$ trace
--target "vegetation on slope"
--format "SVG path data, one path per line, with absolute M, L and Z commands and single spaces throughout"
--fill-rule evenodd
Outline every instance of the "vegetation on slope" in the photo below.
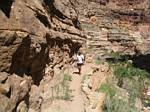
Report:
M 150 106 L 150 100 L 145 94 L 145 92 L 150 85 L 149 75 L 150 75 L 147 71 L 137 68 L 134 67 L 131 60 L 128 59 L 122 55 L 121 55 L 117 53 L 112 55 L 114 59 L 113 62 L 110 62 L 110 69 L 112 69 L 114 75 L 110 77 L 107 81 L 107 83 L 103 84 L 99 87 L 98 91 L 105 92 L 107 95 L 105 102 L 104 108 L 104 112 L 141 112 L 142 108 L 145 107 Z M 141 108 L 140 106 L 139 101 L 141 101 Z M 137 105 L 138 102 L 138 107 Z

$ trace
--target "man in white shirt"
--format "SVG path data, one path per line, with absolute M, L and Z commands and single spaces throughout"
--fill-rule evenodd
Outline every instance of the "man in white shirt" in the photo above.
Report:
M 77 57 L 77 65 L 79 76 L 81 73 L 81 68 L 84 63 L 84 61 L 85 59 L 83 54 L 80 53 L 82 52 L 78 52 Z

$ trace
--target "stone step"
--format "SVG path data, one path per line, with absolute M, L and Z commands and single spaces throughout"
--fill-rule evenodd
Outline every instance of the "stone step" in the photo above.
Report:
M 87 44 L 92 43 L 90 44 L 94 43 L 105 44 L 111 44 L 111 42 L 110 41 L 102 40 L 88 40 Z
M 98 37 L 94 38 L 88 38 L 87 37 L 88 41 L 108 41 L 108 38 Z
M 87 44 L 94 45 L 104 45 L 102 46 L 106 45 L 110 45 L 112 44 L 108 41 L 101 41 L 97 42 L 93 41 L 94 42 L 90 42 Z

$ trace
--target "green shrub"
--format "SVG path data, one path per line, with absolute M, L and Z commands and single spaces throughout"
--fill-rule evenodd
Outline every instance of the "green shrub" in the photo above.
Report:
M 138 68 L 133 67 L 132 65 L 127 63 L 128 62 L 121 62 L 123 63 L 118 63 L 112 66 L 114 73 L 115 77 L 116 76 L 118 80 L 118 86 L 121 87 L 122 87 L 124 78 L 128 78 L 132 79 L 136 77 L 137 77 L 139 82 L 142 83 L 143 83 L 143 80 L 150 74 L 144 70 L 142 70 Z
M 72 81 L 72 76 L 68 74 L 64 74 L 63 82 L 68 81 Z
M 150 99 L 148 98 L 142 98 L 142 102 L 145 108 L 146 107 L 150 107 Z
M 107 97 L 105 101 L 105 104 L 103 110 L 105 112 L 137 112 L 136 108 L 131 106 L 130 104 L 119 97 L 113 96 L 115 97 L 110 98 L 112 97 L 108 96 Z
M 98 90 L 99 93 L 100 91 L 105 93 L 111 97 L 112 97 L 116 94 L 116 90 L 114 86 L 113 85 L 105 84 L 106 83 L 102 84 Z
M 96 59 L 95 62 L 96 65 L 98 65 L 102 64 L 102 61 L 100 59 Z
M 118 52 L 112 52 L 108 54 L 110 57 L 111 58 L 107 60 L 108 63 L 113 65 L 114 64 L 123 63 L 121 62 L 127 63 L 127 61 L 132 57 L 130 56 L 121 54 L 123 53 Z M 128 64 L 129 64 L 129 63 L 128 62 Z
M 113 59 L 118 60 L 122 58 L 122 54 L 118 52 L 111 52 L 110 54 L 112 58 L 115 58 Z
M 72 89 L 71 91 L 69 84 L 71 83 L 69 82 L 73 80 L 72 79 L 71 75 L 67 74 L 64 74 L 64 76 L 63 81 L 54 87 L 55 93 L 56 91 L 56 96 L 55 97 L 56 99 L 60 99 L 68 101 L 72 100 L 72 96 L 73 98 L 72 93 Z
M 132 65 L 132 61 L 127 60 L 130 58 L 127 56 L 125 56 L 119 53 L 115 53 L 113 52 L 109 55 L 111 55 L 112 61 L 110 61 L 109 66 L 110 68 L 113 72 L 115 77 L 110 81 L 106 84 L 102 84 L 102 86 L 97 90 L 100 91 L 107 93 L 107 97 L 105 102 L 104 111 L 105 112 L 137 112 L 135 105 L 136 98 L 140 98 L 142 101 L 144 106 L 150 106 L 150 100 L 149 100 L 143 95 L 143 91 L 146 85 L 147 88 L 150 84 L 150 82 L 149 75 L 150 75 L 147 71 L 137 68 Z M 120 99 L 117 95 L 119 92 L 118 87 L 122 89 L 120 90 L 124 90 L 128 93 L 128 97 L 126 101 L 122 99 Z M 115 90 L 114 86 L 115 87 L 118 86 Z M 113 82 L 113 84 L 110 83 Z
M 145 86 L 149 86 L 150 85 L 149 80 L 149 73 L 147 71 L 137 68 L 135 68 L 131 63 L 127 63 L 129 62 L 127 61 L 123 62 L 119 62 L 111 65 L 111 67 L 113 70 L 118 82 L 117 83 L 118 86 L 121 87 L 125 84 L 126 87 L 124 88 L 128 91 L 129 95 L 129 101 L 130 107 L 134 108 L 135 104 L 135 102 L 136 98 L 140 98 L 142 101 L 144 106 L 148 105 L 150 104 L 148 100 L 145 100 L 144 96 L 143 95 L 143 91 Z M 148 101 L 148 103 L 145 103 L 145 101 Z
M 137 93 L 136 93 L 137 91 L 134 91 L 137 89 L 133 90 L 132 89 L 132 94 L 128 97 L 126 97 L 122 94 L 127 94 L 123 92 L 128 92 L 126 91 L 122 91 L 122 89 L 116 88 L 115 85 L 106 84 L 102 84 L 101 88 L 100 86 L 100 91 L 107 93 L 107 96 L 105 100 L 104 105 L 103 111 L 106 112 L 137 112 L 137 110 L 135 106 L 135 99 L 137 95 Z

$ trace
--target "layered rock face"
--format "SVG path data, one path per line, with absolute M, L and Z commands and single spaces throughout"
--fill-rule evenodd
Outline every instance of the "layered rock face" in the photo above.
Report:
M 69 0 L 60 0 L 62 1 L 54 0 L 2 0 L 0 3 L 0 54 L 0 98 L 1 102 L 0 107 L 0 112 L 27 112 L 27 111 L 31 112 L 46 111 L 47 106 L 50 101 L 50 96 L 47 96 L 46 93 L 50 92 L 49 87 L 50 86 L 54 76 L 62 74 L 67 67 L 67 65 L 71 63 L 72 57 L 78 50 L 82 45 L 85 41 L 85 37 L 80 30 L 80 25 L 78 21 L 78 17 L 76 11 L 73 6 L 74 2 Z M 45 110 L 41 110 L 42 105 Z M 48 87 L 45 85 L 49 85 Z
M 150 27 L 149 20 L 150 15 L 149 14 L 149 9 L 150 5 L 149 0 L 83 0 L 85 1 L 80 1 L 76 4 L 77 10 L 79 10 L 81 24 L 83 29 L 87 35 L 88 39 L 87 43 L 88 49 L 88 53 L 93 55 L 95 57 L 98 53 L 100 56 L 113 52 L 120 52 L 128 55 L 143 54 L 141 55 L 149 54 L 150 49 L 148 47 L 150 43 L 149 38 L 150 36 L 148 30 L 149 32 Z
M 72 57 L 85 42 L 86 35 L 82 34 L 81 28 L 87 35 L 87 52 L 92 57 L 102 56 L 107 53 L 116 52 L 120 52 L 131 55 L 139 53 L 144 54 L 150 54 L 149 44 L 150 44 L 149 38 L 150 36 L 149 31 L 150 27 L 149 23 L 150 14 L 149 10 L 150 6 L 149 0 L 79 0 L 81 1 L 73 0 L 0 0 L 0 55 L 0 112 L 47 112 L 53 100 L 53 89 L 61 80 L 65 70 L 72 61 Z M 79 21 L 78 18 L 78 13 L 79 15 Z

